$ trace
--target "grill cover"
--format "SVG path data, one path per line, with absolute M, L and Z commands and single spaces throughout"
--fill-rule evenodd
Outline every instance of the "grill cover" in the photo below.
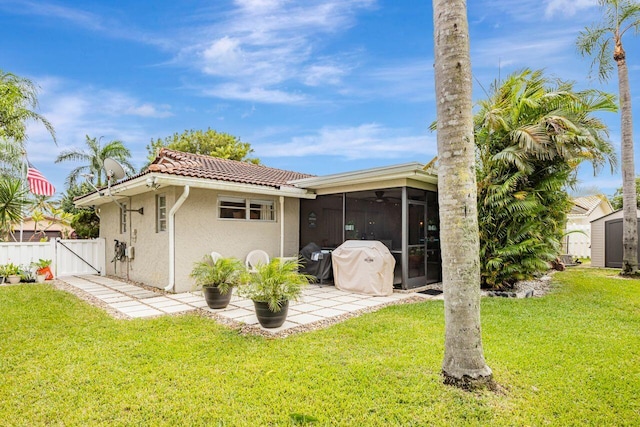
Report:
M 331 253 L 328 251 L 322 251 L 318 245 L 312 242 L 308 244 L 299 252 L 303 260 L 302 264 L 304 266 L 303 271 L 307 274 L 313 275 L 319 280 L 330 280 L 332 276 L 331 257 Z
M 393 294 L 393 286 L 395 259 L 384 244 L 379 241 L 367 240 L 348 240 L 333 251 L 332 257 L 335 288 L 350 292 L 379 296 L 387 296 Z

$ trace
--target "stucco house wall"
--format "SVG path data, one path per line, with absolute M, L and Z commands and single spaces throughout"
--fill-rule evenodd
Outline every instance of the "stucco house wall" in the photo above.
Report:
M 281 209 L 278 197 L 242 193 L 224 192 L 202 189 L 192 189 L 188 197 L 175 215 L 175 251 L 176 267 L 175 292 L 185 292 L 191 290 L 194 281 L 189 277 L 193 263 L 212 251 L 218 252 L 225 256 L 233 256 L 243 261 L 250 250 L 263 249 L 272 257 L 280 256 Z M 120 233 L 120 207 L 115 203 L 102 205 L 100 212 L 101 223 L 100 236 L 105 238 L 107 243 L 107 273 L 160 288 L 166 287 L 169 282 L 169 231 L 156 231 L 156 195 L 166 194 L 167 204 L 167 215 L 182 193 L 182 187 L 168 187 L 155 192 L 149 192 L 130 197 L 117 199 L 121 203 L 126 203 L 128 209 L 144 208 L 144 215 L 134 212 L 127 212 L 127 233 Z M 219 195 L 265 199 L 273 200 L 275 207 L 275 221 L 220 219 L 217 208 Z M 296 256 L 299 244 L 299 199 L 285 198 L 284 206 L 285 222 L 284 256 Z M 134 259 L 111 262 L 115 239 L 126 242 L 128 247 L 134 246 L 135 254 Z
M 197 189 L 193 189 L 188 198 L 176 214 L 176 271 L 175 292 L 189 291 L 193 282 L 189 275 L 194 262 L 213 250 L 225 256 L 232 256 L 244 261 L 250 251 L 260 249 L 266 251 L 271 258 L 280 256 L 281 215 L 279 198 L 248 193 L 234 193 Z M 219 195 L 228 196 L 245 197 L 275 200 L 275 221 L 268 221 L 223 219 L 218 216 L 217 201 Z M 298 245 L 299 200 L 285 197 L 285 237 L 284 256 L 296 256 Z

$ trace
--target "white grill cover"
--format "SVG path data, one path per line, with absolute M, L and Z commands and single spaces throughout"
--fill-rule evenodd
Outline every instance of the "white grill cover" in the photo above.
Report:
M 332 252 L 332 259 L 335 285 L 338 289 L 350 292 L 379 296 L 387 296 L 393 294 L 393 286 L 395 259 L 384 244 L 380 241 L 366 240 L 348 240 L 341 245 Z

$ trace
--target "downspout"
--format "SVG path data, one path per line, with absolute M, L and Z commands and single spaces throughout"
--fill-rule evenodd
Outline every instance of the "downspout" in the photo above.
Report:
M 169 244 L 169 285 L 163 289 L 166 291 L 173 291 L 175 283 L 175 215 L 189 195 L 190 189 L 189 185 L 185 185 L 183 193 L 170 210 L 168 220 Z
M 280 244 L 280 258 L 284 257 L 284 244 L 285 236 L 284 238 L 285 226 L 285 216 L 284 203 L 285 201 L 284 196 L 279 196 L 280 206 L 281 217 Z

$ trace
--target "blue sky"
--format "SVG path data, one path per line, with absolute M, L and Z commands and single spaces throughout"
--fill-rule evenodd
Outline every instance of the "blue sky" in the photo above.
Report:
M 320 175 L 412 161 L 428 162 L 436 153 L 436 136 L 427 129 L 436 116 L 433 94 L 433 34 L 431 2 L 403 0 L 254 0 L 56 1 L 0 0 L 0 68 L 29 78 L 39 85 L 40 112 L 53 123 L 60 144 L 56 147 L 40 124 L 30 125 L 27 147 L 30 159 L 61 192 L 67 175 L 77 164 L 52 162 L 61 150 L 84 145 L 85 135 L 121 140 L 131 149 L 135 166 L 142 166 L 150 138 L 164 137 L 183 130 L 211 128 L 235 135 L 252 144 L 256 156 L 269 166 Z M 595 0 L 478 0 L 468 2 L 475 98 L 497 78 L 524 67 L 545 68 L 550 75 L 577 82 L 579 87 L 594 87 L 617 92 L 616 79 L 606 86 L 588 79 L 590 60 L 581 58 L 574 47 L 579 30 L 599 19 Z M 581 187 L 610 194 L 622 184 L 619 172 L 612 174 L 605 168 L 595 179 L 588 165 L 580 170 Z M 628 34 L 626 44 L 634 106 L 640 109 L 640 38 Z M 612 143 L 619 148 L 619 116 L 613 113 L 601 116 L 610 125 Z M 636 112 L 635 141 L 639 140 L 640 112 Z M 640 164 L 640 149 L 636 149 L 636 165 Z

